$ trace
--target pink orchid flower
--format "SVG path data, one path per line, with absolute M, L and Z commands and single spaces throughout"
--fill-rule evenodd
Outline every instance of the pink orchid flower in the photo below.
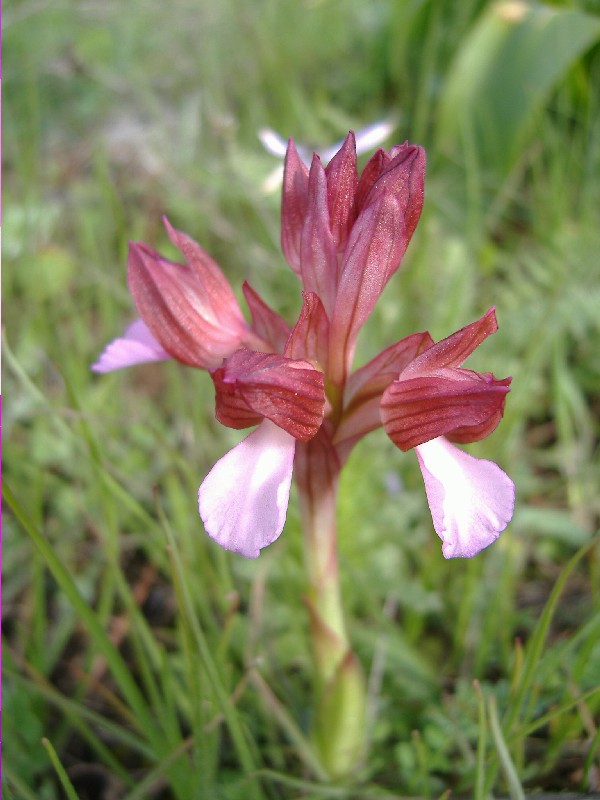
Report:
M 357 155 L 367 153 L 380 146 L 391 134 L 396 126 L 396 120 L 393 116 L 371 124 L 357 131 L 355 137 Z M 265 150 L 278 158 L 285 159 L 287 153 L 288 141 L 280 136 L 277 132 L 269 128 L 262 128 L 258 130 L 258 137 Z M 262 190 L 268 194 L 280 189 L 284 172 L 283 164 L 275 168 L 262 182 Z M 329 162 L 335 155 L 343 144 L 343 139 L 331 145 L 317 151 L 323 163 Z M 311 149 L 296 143 L 297 151 L 301 159 L 309 167 L 313 156 Z
M 493 431 L 501 419 L 510 381 L 463 368 L 463 362 L 497 327 L 494 308 L 472 324 L 435 344 L 427 331 L 406 336 L 353 373 L 352 365 L 357 337 L 388 281 L 397 270 L 418 222 L 423 204 L 425 157 L 423 149 L 407 143 L 376 152 L 358 176 L 354 136 L 351 132 L 326 168 L 315 154 L 309 168 L 298 154 L 291 139 L 287 150 L 282 197 L 282 249 L 303 288 L 303 305 L 292 329 L 246 282 L 243 290 L 252 321 L 246 322 L 231 287 L 219 267 L 199 245 L 166 223 L 169 235 L 187 263 L 174 263 L 141 242 L 130 245 L 127 280 L 140 318 L 106 348 L 92 369 L 104 372 L 139 363 L 170 358 L 209 371 L 216 389 L 216 419 L 230 428 L 258 427 L 214 465 L 199 489 L 199 511 L 208 534 L 223 547 L 251 558 L 278 538 L 284 526 L 294 465 L 302 492 L 319 492 L 319 475 L 339 471 L 357 440 L 381 425 L 399 449 L 416 451 L 435 528 L 442 541 L 444 557 L 470 557 L 494 541 L 512 518 L 515 485 L 495 463 L 473 457 L 451 444 L 477 441 Z

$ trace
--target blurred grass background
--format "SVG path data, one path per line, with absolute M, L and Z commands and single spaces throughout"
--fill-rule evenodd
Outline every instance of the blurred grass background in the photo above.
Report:
M 4 373 L 5 386 L 4 693 L 4 791 L 9 798 L 178 798 L 354 798 L 415 796 L 520 797 L 532 790 L 591 790 L 600 788 L 600 567 L 598 559 L 600 402 L 600 8 L 595 1 L 542 3 L 430 0 L 265 0 L 131 1 L 13 0 L 4 6 Z M 496 306 L 501 330 L 469 361 L 472 367 L 514 377 L 505 419 L 493 436 L 470 449 L 500 463 L 518 484 L 515 521 L 492 548 L 473 561 L 444 562 L 431 522 L 415 458 L 398 452 L 380 431 L 362 441 L 346 467 L 340 511 L 341 559 L 352 637 L 370 679 L 370 755 L 348 786 L 325 785 L 306 738 L 311 706 L 300 538 L 294 501 L 282 539 L 252 563 L 223 552 L 205 537 L 196 509 L 196 488 L 214 461 L 241 437 L 213 421 L 213 389 L 207 375 L 167 363 L 97 377 L 88 370 L 98 353 L 135 316 L 125 283 L 126 240 L 141 239 L 173 256 L 160 222 L 162 212 L 214 255 L 237 290 L 245 277 L 291 322 L 301 306 L 297 282 L 279 252 L 279 197 L 260 188 L 277 161 L 261 149 L 256 130 L 264 125 L 320 148 L 354 129 L 391 115 L 397 126 L 391 141 L 418 141 L 429 153 L 425 211 L 401 272 L 394 278 L 360 338 L 359 362 L 406 334 L 426 328 L 439 339 Z

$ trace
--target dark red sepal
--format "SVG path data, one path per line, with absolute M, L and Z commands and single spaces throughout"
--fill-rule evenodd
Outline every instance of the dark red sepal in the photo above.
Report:
M 322 423 L 325 405 L 325 398 L 323 374 L 307 362 L 286 358 L 282 356 L 240 349 L 224 362 L 223 367 L 216 370 L 212 375 L 216 390 L 216 415 L 218 420 L 229 427 L 238 428 L 253 424 L 266 417 L 300 441 L 307 441 L 315 435 Z

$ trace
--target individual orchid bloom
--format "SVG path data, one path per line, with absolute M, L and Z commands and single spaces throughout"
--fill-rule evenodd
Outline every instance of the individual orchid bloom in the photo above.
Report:
M 323 420 L 325 399 L 322 373 L 309 363 L 277 355 L 238 350 L 212 375 L 216 390 L 216 417 L 222 423 L 234 428 L 243 428 L 260 422 L 259 427 L 217 463 L 199 489 L 199 511 L 209 534 L 224 547 L 251 558 L 259 555 L 259 550 L 280 536 L 285 521 L 291 481 L 296 441 L 308 441 L 317 433 Z
M 289 330 L 281 318 L 268 308 L 253 289 L 246 284 L 244 291 L 253 316 L 257 314 L 258 322 L 250 326 L 245 320 L 231 287 L 219 267 L 201 247 L 186 235 L 175 229 L 164 219 L 170 239 L 186 258 L 186 264 L 170 261 L 144 243 L 130 243 L 128 259 L 128 284 L 140 317 L 127 327 L 123 335 L 109 344 L 92 369 L 103 372 L 135 364 L 172 358 L 186 365 L 211 370 L 219 366 L 225 358 L 242 346 L 269 351 L 272 345 L 260 332 L 270 335 L 269 325 Z
M 99 372 L 166 358 L 209 371 L 216 391 L 216 417 L 222 424 L 235 429 L 257 426 L 245 439 L 217 462 L 198 490 L 199 510 L 208 534 L 223 547 L 253 558 L 278 537 L 284 526 L 292 476 L 294 470 L 301 495 L 317 508 L 319 494 L 334 491 L 338 473 L 355 443 L 381 425 L 400 450 L 416 449 L 436 530 L 442 539 L 444 556 L 471 556 L 489 544 L 509 522 L 514 501 L 514 484 L 495 464 L 474 458 L 450 444 L 476 441 L 490 434 L 501 419 L 510 381 L 461 367 L 465 359 L 497 326 L 493 308 L 478 321 L 436 344 L 427 332 L 410 334 L 352 373 L 352 364 L 357 337 L 388 281 L 399 268 L 419 218 L 423 203 L 425 157 L 423 149 L 407 143 L 376 152 L 358 176 L 354 135 L 350 133 L 325 167 L 316 154 L 308 167 L 291 139 L 287 150 L 282 197 L 282 250 L 301 285 L 303 301 L 297 321 L 291 328 L 246 282 L 242 289 L 252 317 L 248 323 L 222 270 L 199 245 L 166 223 L 171 242 L 183 253 L 186 264 L 170 261 L 143 243 L 131 244 L 128 262 L 128 282 L 140 318 L 108 346 L 93 368 Z
M 366 153 L 381 145 L 391 134 L 396 125 L 396 121 L 390 117 L 367 126 L 356 133 L 356 148 L 357 156 Z M 258 137 L 264 148 L 270 153 L 278 158 L 285 159 L 289 142 L 280 136 L 277 132 L 269 128 L 261 128 L 258 132 Z M 264 180 L 262 186 L 264 192 L 270 194 L 280 188 L 284 172 L 283 166 L 277 166 Z M 327 164 L 335 155 L 345 140 L 341 140 L 332 145 L 317 151 L 322 161 Z M 296 145 L 298 154 L 308 168 L 312 159 L 312 152 L 310 148 L 300 145 Z
M 449 440 L 464 443 L 482 439 L 494 430 L 502 417 L 511 378 L 497 379 L 490 373 L 479 373 L 462 368 L 462 363 L 485 338 L 498 330 L 493 307 L 479 320 L 425 350 L 404 367 L 383 393 L 380 406 L 382 423 L 389 437 L 403 451 L 415 448 L 422 472 L 435 529 L 443 542 L 444 557 L 470 557 L 493 542 L 511 519 L 514 506 L 514 484 L 495 463 L 474 458 L 453 446 Z
M 255 558 L 261 548 L 279 536 L 285 521 L 296 441 L 306 441 L 316 434 L 323 420 L 326 400 L 323 373 L 310 362 L 293 356 L 306 316 L 303 312 L 298 330 L 293 331 L 246 282 L 242 288 L 252 316 L 252 325 L 245 322 L 231 287 L 219 267 L 194 241 L 165 222 L 170 238 L 185 256 L 187 264 L 174 263 L 143 243 L 132 243 L 129 250 L 128 283 L 140 316 L 119 338 L 109 344 L 92 368 L 101 373 L 140 363 L 172 358 L 184 364 L 206 369 L 212 375 L 217 395 L 216 417 L 225 425 L 237 429 L 259 424 L 259 428 L 216 464 L 199 492 L 199 506 L 209 534 L 227 548 Z M 224 496 L 240 513 L 246 508 L 243 526 L 238 515 L 223 513 L 217 518 L 213 510 L 219 507 L 217 485 L 225 486 Z M 275 513 L 266 515 L 264 508 L 270 504 Z M 291 342 L 285 356 L 273 351 L 283 350 Z
M 495 379 L 491 373 L 479 373 L 462 368 L 462 364 L 482 341 L 498 329 L 493 307 L 479 320 L 437 343 L 425 332 L 409 336 L 388 348 L 367 364 L 353 373 L 346 384 L 343 415 L 335 434 L 335 445 L 344 458 L 356 441 L 370 431 L 382 425 L 393 442 L 404 451 L 415 449 L 422 472 L 435 529 L 443 542 L 443 552 L 446 557 L 472 556 L 494 541 L 510 520 L 514 505 L 514 485 L 501 469 L 491 462 L 474 458 L 455 447 L 449 440 L 464 443 L 482 439 L 493 431 L 501 419 L 511 379 Z
M 490 373 L 478 373 L 462 367 L 463 363 L 482 341 L 497 330 L 495 309 L 491 308 L 482 318 L 441 341 L 428 347 L 404 367 L 383 393 L 381 404 L 381 418 L 387 434 L 401 450 L 406 451 L 440 436 L 446 436 L 454 441 L 471 442 L 484 438 L 496 428 L 502 416 L 506 397 L 511 383 L 511 378 L 498 380 Z

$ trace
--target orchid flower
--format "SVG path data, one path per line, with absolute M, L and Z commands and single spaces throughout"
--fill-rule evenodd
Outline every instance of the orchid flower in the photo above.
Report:
M 143 243 L 130 244 L 127 281 L 140 318 L 106 348 L 93 368 L 99 372 L 169 358 L 210 372 L 216 390 L 216 417 L 222 424 L 236 429 L 258 426 L 215 465 L 199 488 L 199 510 L 208 534 L 223 547 L 253 558 L 280 535 L 284 525 L 294 464 L 301 492 L 311 492 L 318 474 L 337 474 L 357 440 L 381 425 L 394 444 L 403 451 L 416 450 L 434 523 L 446 557 L 471 556 L 488 546 L 508 524 L 513 512 L 514 485 L 496 464 L 470 456 L 452 444 L 477 441 L 493 431 L 502 417 L 510 380 L 463 368 L 462 363 L 497 327 L 495 310 L 436 344 L 427 331 L 409 335 L 386 349 L 360 369 L 352 370 L 357 337 L 388 281 L 399 268 L 422 210 L 425 166 L 424 149 L 407 143 L 376 152 L 358 176 L 355 139 L 351 132 L 325 168 L 315 153 L 309 166 L 291 139 L 286 154 L 282 201 L 282 249 L 301 286 L 304 302 L 292 328 L 245 282 L 243 292 L 250 311 L 250 322 L 246 322 L 232 289 L 218 265 L 197 243 L 165 222 L 170 239 L 183 255 L 184 263 L 170 261 Z
M 381 145 L 391 134 L 396 125 L 396 121 L 391 117 L 371 124 L 356 132 L 355 139 L 357 156 L 366 153 Z M 265 150 L 280 159 L 285 159 L 287 153 L 288 141 L 283 138 L 275 131 L 269 128 L 261 128 L 258 132 L 258 137 Z M 267 194 L 277 191 L 281 186 L 284 170 L 283 166 L 277 166 L 264 180 L 262 184 L 263 191 Z M 323 163 L 327 163 L 333 158 L 343 143 L 343 139 L 332 145 L 317 151 Z M 310 148 L 296 144 L 297 150 L 300 157 L 307 167 L 311 165 L 312 153 Z
M 455 445 L 484 439 L 500 423 L 511 379 L 465 369 L 464 360 L 498 328 L 494 309 L 436 344 L 427 331 L 409 334 L 357 369 L 352 368 L 357 338 L 389 280 L 399 268 L 422 211 L 425 167 L 424 149 L 407 143 L 376 151 L 358 176 L 356 141 L 351 131 L 325 167 L 317 153 L 309 161 L 290 139 L 286 154 L 282 193 L 282 250 L 302 289 L 302 305 L 292 327 L 246 282 L 241 288 L 250 313 L 247 321 L 222 270 L 198 244 L 165 222 L 170 239 L 183 255 L 183 263 L 171 261 L 144 243 L 132 243 L 128 259 L 128 283 L 139 317 L 105 349 L 92 369 L 101 372 L 169 358 L 209 372 L 215 387 L 217 421 L 233 429 L 256 428 L 214 465 L 198 489 L 199 512 L 208 535 L 223 547 L 252 559 L 279 537 L 285 524 L 292 476 L 297 483 L 307 576 L 306 596 L 314 658 L 316 700 L 313 741 L 323 767 L 333 777 L 348 775 L 360 760 L 365 741 L 366 683 L 346 630 L 337 562 L 336 503 L 340 472 L 355 443 L 380 426 L 401 451 L 416 451 L 433 520 L 445 557 L 471 557 L 494 541 L 512 518 L 514 483 L 495 463 L 473 457 Z

